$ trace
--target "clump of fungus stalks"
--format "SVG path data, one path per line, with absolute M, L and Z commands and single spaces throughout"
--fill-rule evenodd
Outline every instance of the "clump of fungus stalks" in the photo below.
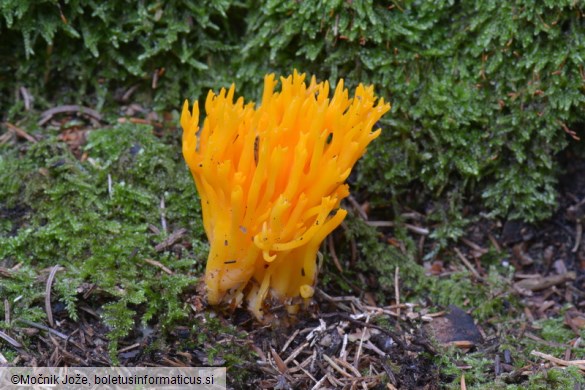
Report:
M 340 208 L 340 201 L 350 194 L 345 182 L 357 160 L 363 155 L 368 144 L 380 134 L 380 130 L 372 132 L 373 125 L 391 108 L 382 98 L 376 103 L 373 87 L 358 86 L 352 99 L 340 80 L 331 99 L 328 81 L 317 83 L 314 77 L 306 84 L 304 74 L 295 73 L 281 80 L 281 92 L 274 91 L 277 82 L 273 74 L 265 76 L 262 103 L 256 107 L 253 102 L 245 104 L 241 97 L 234 102 L 234 84 L 228 90 L 222 89 L 217 96 L 210 90 L 205 103 L 206 119 L 199 130 L 199 110 L 197 102 L 190 113 L 188 101 L 184 103 L 181 119 L 183 131 L 183 155 L 191 171 L 201 200 L 204 226 L 210 245 L 205 277 L 208 302 L 213 305 L 225 304 L 236 306 L 246 299 L 248 307 L 257 318 L 262 320 L 270 309 L 266 302 L 283 302 L 292 314 L 298 309 L 298 305 L 312 297 L 318 269 L 317 254 L 320 244 L 343 220 L 347 212 Z

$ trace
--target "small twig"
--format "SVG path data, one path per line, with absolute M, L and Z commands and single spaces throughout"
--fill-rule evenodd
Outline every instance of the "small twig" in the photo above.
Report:
M 154 70 L 152 78 L 151 87 L 152 89 L 156 89 L 158 85 L 159 73 L 158 69 L 155 69 L 155 72 Z
M 79 349 L 79 350 L 84 351 L 84 348 L 80 345 L 74 341 L 72 340 L 73 336 L 80 332 L 80 329 L 82 328 L 77 328 L 77 329 L 73 331 L 65 341 L 65 347 L 66 349 L 69 343 L 70 343 Z
M 282 359 L 274 349 L 275 348 L 270 347 L 270 351 L 278 370 L 282 375 L 286 374 L 288 370 L 287 366 Z
M 475 268 L 473 266 L 461 252 L 456 246 L 454 249 L 457 255 L 463 263 L 475 277 L 479 280 L 483 280 L 483 279 L 479 274 Z
M 396 305 L 401 305 L 400 304 L 400 297 L 399 278 L 399 267 L 396 267 L 395 272 L 394 283 L 395 293 L 395 297 Z M 400 307 L 398 306 L 396 312 L 398 316 L 399 318 L 401 313 L 400 311 Z
M 10 303 L 8 299 L 6 298 L 4 299 L 4 303 L 5 321 L 6 325 L 10 325 L 11 319 L 10 317 L 11 311 Z
M 368 221 L 368 217 L 366 213 L 362 207 L 352 195 L 349 195 L 347 198 L 357 212 L 364 221 Z
M 139 88 L 139 84 L 134 84 L 136 85 L 131 86 L 123 95 L 121 99 L 122 102 L 128 102 L 128 101 L 134 92 Z
M 351 251 L 351 256 L 350 265 L 354 265 L 357 260 L 358 254 L 357 245 L 354 238 L 351 233 L 349 229 L 345 223 L 342 223 L 341 226 L 346 234 L 346 237 L 351 238 L 349 239 Z
M 427 235 L 431 232 L 428 229 L 419 227 L 411 224 L 405 223 L 402 225 L 407 228 L 409 230 L 415 233 L 422 235 Z M 395 227 L 396 225 L 394 222 L 390 221 L 366 221 L 365 223 L 370 226 L 375 227 Z
M 339 308 L 347 312 L 351 312 L 351 309 L 346 305 L 341 302 L 350 302 L 359 307 L 361 307 L 361 304 L 358 298 L 353 296 L 343 297 L 333 297 L 329 295 L 320 289 L 316 287 L 315 291 L 325 299 L 334 304 Z
M 339 262 L 339 260 L 336 254 L 332 235 L 329 235 L 327 239 L 328 248 L 334 263 L 339 272 L 342 274 L 343 270 Z
M 502 252 L 502 249 L 497 240 L 491 233 L 488 233 L 488 237 L 494 247 L 498 253 Z
M 585 370 L 585 360 L 566 360 L 557 358 L 551 355 L 547 354 L 535 350 L 531 351 L 531 355 L 539 357 L 559 365 L 568 367 L 569 366 L 575 366 L 582 370 Z
M 174 232 L 162 242 L 155 246 L 155 251 L 160 252 L 171 246 L 181 239 L 183 235 L 187 232 L 187 230 L 183 228 L 180 229 Z
M 423 215 L 418 212 L 414 211 L 409 211 L 411 212 L 405 212 L 400 214 L 401 219 L 407 220 L 421 221 L 424 219 L 424 215 Z
M 373 227 L 394 227 L 395 225 L 395 223 L 391 221 L 366 221 L 366 224 Z
M 347 353 L 346 349 L 348 342 L 348 337 L 347 333 L 345 333 L 343 338 L 342 347 L 339 354 L 340 358 L 341 359 L 345 361 L 347 357 Z
M 112 178 L 110 174 L 107 175 L 108 185 L 108 193 L 111 200 L 112 197 L 112 183 Z
M 57 336 L 65 340 L 67 340 L 69 336 L 66 335 L 60 332 L 41 324 L 34 323 L 34 322 L 22 319 L 18 319 L 18 321 L 22 323 L 39 329 L 44 330 Z
M 0 278 L 13 278 L 13 270 L 1 267 L 0 268 Z
M 567 360 L 571 360 L 571 350 L 572 349 L 568 348 L 565 350 L 564 359 Z M 571 328 L 576 328 L 577 332 L 578 335 L 579 333 L 579 331 L 577 327 L 571 326 Z M 566 313 L 565 315 L 565 319 L 567 317 Z
M 51 304 L 51 291 L 53 282 L 57 272 L 64 269 L 58 265 L 54 265 L 56 266 L 52 267 L 49 275 L 47 279 L 45 293 L 45 308 L 47 316 L 48 321 L 51 327 L 54 328 L 54 324 L 52 311 Z
M 51 341 L 54 345 L 62 354 L 75 361 L 77 364 L 82 363 L 87 366 L 87 362 L 82 358 L 71 353 L 61 346 L 56 339 L 49 335 L 49 337 Z
M 573 248 L 572 249 L 572 253 L 576 253 L 580 245 L 581 239 L 582 239 L 583 229 L 582 223 L 579 221 L 577 221 L 576 226 L 575 240 L 575 244 Z
M 316 390 L 320 389 L 323 384 L 327 378 L 327 376 L 325 375 L 310 389 L 312 390 Z
M 521 335 L 536 342 L 541 345 L 544 345 L 550 347 L 557 348 L 561 349 L 566 347 L 566 345 L 559 343 L 551 341 L 547 341 L 530 332 L 526 331 Z
M 16 348 L 21 348 L 22 346 L 22 344 L 17 341 L 2 331 L 0 331 L 0 337 Z
M 356 355 L 353 364 L 356 369 L 357 369 L 359 365 L 359 361 L 361 353 L 363 346 L 365 335 L 370 318 L 369 314 L 366 318 L 360 339 L 360 340 L 357 352 L 356 350 Z
M 284 364 L 287 365 L 297 357 L 304 349 L 310 345 L 310 343 L 309 342 L 305 342 L 291 353 L 288 358 L 287 358 L 284 360 Z
M 102 120 L 100 113 L 90 108 L 78 105 L 62 105 L 64 106 L 55 107 L 45 111 L 41 115 L 41 119 L 38 123 L 39 126 L 41 126 L 48 122 L 55 115 L 62 113 L 66 113 L 75 112 L 87 115 L 93 118 L 98 121 Z
M 160 235 L 161 233 L 159 228 L 154 225 L 150 224 L 149 223 L 148 228 L 152 233 L 156 235 Z
M 281 350 L 281 353 L 283 353 L 294 340 L 299 333 L 300 331 L 298 328 L 289 338 L 284 345 Z
M 23 265 L 23 263 L 21 262 L 15 265 L 11 268 L 10 267 L 10 271 L 15 272 L 20 269 Z
M 25 109 L 26 111 L 30 111 L 31 107 L 32 96 L 31 96 L 26 87 L 22 86 L 19 89 L 21 95 L 22 95 L 24 102 Z
M 140 347 L 141 344 L 139 343 L 135 343 L 135 344 L 125 347 L 119 350 L 118 353 L 121 353 L 126 352 L 133 349 Z
M 375 352 L 376 353 L 381 357 L 384 358 L 386 358 L 387 354 L 381 350 L 370 341 L 369 340 L 364 344 L 364 348 L 368 349 Z
M 351 265 L 355 265 L 358 259 L 358 253 L 357 244 L 355 238 L 352 237 L 350 240 L 351 256 Z
M 378 312 L 381 314 L 385 314 L 390 316 L 399 318 L 401 316 L 396 312 L 388 309 L 365 305 L 364 308 L 373 312 Z M 393 308 L 402 308 L 402 307 L 406 308 L 408 306 L 406 305 L 399 305 L 399 307 L 396 306 L 398 305 L 392 305 Z
M 352 372 L 356 377 L 360 377 L 361 378 L 362 376 L 358 369 L 351 365 L 346 361 L 336 358 L 335 357 L 335 362 Z
M 309 364 L 312 357 L 310 356 L 300 363 L 299 362 L 298 360 L 294 359 L 293 358 L 292 364 L 293 362 L 295 366 L 288 370 L 289 375 L 290 374 L 293 374 L 301 370 Z M 313 381 L 317 382 L 316 380 Z
M 399 2 L 397 2 L 393 0 L 392 2 L 393 4 L 393 8 L 394 6 L 400 10 L 400 12 L 405 13 L 404 8 L 401 7 Z
M 557 121 L 563 130 L 564 131 L 575 140 L 578 141 L 581 139 L 578 137 L 576 132 L 572 130 L 564 123 L 559 120 L 560 121 Z
M 10 123 L 6 122 L 5 123 L 6 127 L 11 131 L 18 136 L 27 140 L 32 143 L 37 143 L 38 141 L 24 130 Z
M 162 197 L 161 195 L 160 205 L 161 223 L 162 230 L 164 231 L 165 235 L 168 234 L 167 227 L 167 223 L 165 213 L 165 200 L 164 193 Z
M 460 380 L 460 386 L 461 390 L 467 390 L 465 379 L 465 375 L 463 374 L 462 373 Z
M 348 378 L 353 379 L 353 376 L 348 373 L 344 370 L 337 364 L 328 356 L 326 354 L 322 354 L 323 358 L 329 363 L 329 365 L 342 375 Z
M 334 387 L 341 388 L 345 387 L 343 382 L 342 382 L 339 380 L 329 372 L 325 375 L 327 375 L 328 380 Z
M 405 223 L 404 226 L 409 230 L 413 232 L 421 235 L 425 235 L 425 236 L 430 234 L 430 232 L 428 229 L 420 227 L 410 224 Z
M 384 370 L 390 382 L 391 383 L 387 383 L 387 386 L 388 390 L 398 390 L 395 386 L 397 385 L 397 381 L 394 373 L 392 370 L 384 360 L 382 360 L 381 363 Z
M 514 287 L 531 291 L 538 291 L 543 290 L 552 286 L 564 283 L 568 281 L 576 280 L 576 274 L 573 270 L 565 274 L 557 275 L 552 275 L 545 277 L 540 276 L 540 275 L 535 278 L 530 278 L 524 279 L 514 283 Z
M 294 362 L 297 363 L 297 366 L 299 370 L 303 371 L 303 373 L 313 380 L 313 381 L 317 383 L 318 382 L 316 379 L 311 373 L 304 369 L 305 368 L 301 365 L 295 360 Z M 305 360 L 305 362 L 309 362 L 307 361 L 311 358 L 309 358 Z M 290 373 L 290 370 L 289 371 Z
M 14 134 L 13 132 L 9 131 L 7 131 L 7 132 L 1 135 L 0 138 L 0 145 L 2 145 L 6 143 L 11 140 Z
M 309 330 L 309 334 L 305 337 L 307 341 L 311 340 L 310 343 L 311 348 L 317 340 L 317 337 L 315 337 L 319 332 L 319 334 L 323 332 L 327 329 L 327 326 L 325 320 L 319 319 L 319 326 L 312 328 L 308 328 L 304 331 Z
M 489 251 L 470 240 L 462 236 L 461 241 L 464 243 L 468 246 L 473 249 L 477 252 L 483 255 L 484 254 L 485 254 Z
M 315 366 L 317 359 L 317 349 L 313 349 L 313 352 L 310 357 L 311 360 L 310 361 L 309 370 L 312 372 L 316 371 L 315 370 Z
M 155 260 L 146 258 L 147 259 L 144 259 L 145 262 L 159 268 L 169 275 L 174 275 L 174 272 L 165 266 L 161 263 Z

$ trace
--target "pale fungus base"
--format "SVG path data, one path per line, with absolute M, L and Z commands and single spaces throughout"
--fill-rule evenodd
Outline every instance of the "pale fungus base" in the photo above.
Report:
M 191 113 L 186 100 L 180 121 L 183 129 L 183 155 L 192 173 L 201 199 L 204 227 L 210 243 L 205 279 L 209 304 L 226 304 L 237 306 L 246 298 L 249 308 L 259 320 L 264 318 L 266 301 L 284 303 L 292 314 L 298 309 L 298 304 L 312 297 L 317 274 L 317 252 L 324 238 L 342 222 L 347 212 L 340 208 L 340 201 L 349 194 L 346 180 L 353 166 L 365 151 L 368 144 L 379 135 L 380 130 L 372 132 L 373 125 L 391 108 L 382 98 L 377 103 L 372 86 L 366 87 L 359 84 L 352 99 L 340 80 L 331 99 L 329 96 L 329 82 L 317 83 L 314 77 L 306 84 L 304 74 L 295 73 L 281 80 L 281 92 L 273 92 L 277 82 L 273 74 L 265 76 L 262 103 L 257 107 L 252 103 L 245 104 L 242 97 L 233 102 L 234 84 L 227 92 L 224 88 L 216 95 L 210 91 L 205 102 L 206 119 L 199 131 L 199 108 L 196 102 Z

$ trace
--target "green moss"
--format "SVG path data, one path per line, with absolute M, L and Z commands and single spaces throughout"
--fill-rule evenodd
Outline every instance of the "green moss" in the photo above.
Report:
M 327 271 L 323 273 L 323 284 L 333 283 L 347 291 L 351 291 L 359 282 L 354 273 L 359 272 L 376 281 L 375 291 L 380 302 L 387 302 L 389 296 L 394 296 L 395 274 L 396 268 L 400 268 L 399 272 L 401 293 L 403 299 L 414 301 L 422 299 L 440 307 L 455 305 L 465 310 L 471 310 L 474 318 L 484 321 L 496 317 L 501 319 L 515 312 L 519 304 L 516 297 L 510 291 L 512 269 L 495 266 L 503 255 L 492 251 L 485 255 L 485 266 L 490 268 L 488 274 L 483 282 L 478 281 L 467 271 L 451 273 L 447 278 L 434 277 L 425 275 L 423 268 L 414 261 L 414 245 L 404 233 L 398 220 L 395 236 L 405 243 L 408 252 L 404 255 L 398 249 L 386 242 L 378 231 L 359 218 L 349 215 L 345 223 L 347 228 L 338 250 L 338 256 L 343 264 L 348 264 L 351 255 L 350 242 L 354 242 L 358 250 L 358 257 L 355 269 L 349 269 L 340 274 L 331 263 L 331 259 L 327 259 Z M 371 288 L 371 282 L 367 285 L 359 286 L 363 289 Z
M 496 377 L 494 373 L 494 356 L 485 350 L 479 350 L 466 353 L 462 353 L 457 349 L 453 347 L 443 350 L 435 359 L 445 379 L 448 388 L 460 389 L 460 377 L 464 374 L 469 389 L 491 389 L 514 390 L 527 389 L 531 390 L 552 389 L 571 389 L 583 384 L 585 380 L 580 370 L 575 367 L 555 367 L 541 370 L 522 378 L 516 377 L 512 378 L 509 373 L 503 373 Z M 510 354 L 514 370 L 525 371 L 526 367 L 538 363 L 541 359 L 530 354 L 534 350 L 560 357 L 564 354 L 569 341 L 575 338 L 574 334 L 564 325 L 562 318 L 545 319 L 534 324 L 534 327 L 543 327 L 533 332 L 545 342 L 538 342 L 524 334 L 518 335 L 518 325 L 514 324 L 513 317 L 508 319 L 499 317 L 496 325 L 500 334 L 497 347 L 494 353 L 503 358 L 503 353 L 507 350 Z M 582 356 L 585 351 L 584 347 L 572 350 L 573 356 Z M 458 368 L 463 366 L 467 369 Z
M 241 36 L 238 23 L 227 23 L 228 13 L 241 11 L 237 3 L 223 0 L 197 4 L 187 1 L 177 0 L 147 4 L 137 1 L 121 3 L 98 3 L 88 0 L 59 2 L 53 1 L 22 1 L 4 0 L 0 6 L 0 33 L 3 37 L 0 54 L 5 59 L 0 66 L 0 105 L 12 100 L 12 89 L 24 84 L 35 98 L 35 106 L 46 107 L 54 99 L 84 104 L 100 110 L 115 100 L 119 101 L 130 86 L 136 85 L 137 91 L 133 94 L 145 102 L 162 109 L 183 100 L 187 90 L 196 97 L 210 87 L 227 82 L 225 76 L 220 75 L 218 64 L 227 63 L 231 54 L 236 52 L 233 42 L 235 37 Z M 152 87 L 155 72 L 158 80 L 156 87 Z M 215 69 L 212 76 L 208 69 Z M 230 68 L 222 67 L 226 73 Z M 19 105 L 22 111 L 22 100 Z
M 471 388 L 483 388 L 480 386 L 490 383 L 490 386 L 494 386 L 492 373 L 493 371 L 493 360 L 486 358 L 485 353 L 461 353 L 454 346 L 442 352 L 441 356 L 436 359 L 437 363 L 441 370 L 441 374 L 446 378 L 446 382 L 447 388 L 454 389 L 460 389 L 460 377 L 465 374 L 465 384 Z M 463 365 L 467 369 L 460 369 Z
M 432 302 L 441 306 L 455 305 L 465 310 L 471 309 L 473 317 L 482 322 L 494 318 L 499 322 L 514 314 L 519 305 L 516 296 L 510 292 L 510 284 L 511 276 L 502 276 L 501 271 L 494 267 L 490 267 L 488 275 L 484 282 L 475 281 L 473 275 L 466 271 L 453 273 L 447 278 L 429 278 L 426 292 Z
M 350 89 L 360 82 L 376 84 L 377 93 L 393 103 L 392 111 L 381 122 L 382 134 L 359 163 L 352 178 L 352 190 L 370 200 L 379 216 L 396 221 L 395 237 L 405 244 L 406 255 L 387 244 L 376 230 L 349 218 L 339 257 L 347 264 L 353 239 L 359 252 L 356 269 L 323 273 L 323 280 L 350 292 L 357 272 L 375 276 L 379 301 L 387 301 L 394 288 L 394 271 L 400 267 L 402 297 L 427 299 L 441 306 L 454 304 L 471 310 L 476 319 L 488 321 L 516 310 L 516 302 L 506 293 L 510 280 L 507 269 L 490 268 L 488 279 L 479 285 L 464 271 L 446 279 L 427 278 L 413 260 L 416 243 L 400 227 L 400 211 L 405 207 L 426 213 L 435 245 L 426 258 L 437 256 L 448 244 L 463 235 L 466 224 L 475 220 L 465 205 L 478 205 L 488 216 L 533 221 L 547 217 L 554 208 L 558 168 L 555 156 L 573 141 L 562 129 L 582 130 L 585 119 L 582 67 L 585 50 L 582 12 L 573 0 L 534 2 L 469 1 L 391 2 L 326 0 L 286 1 L 222 1 L 194 4 L 190 1 L 102 3 L 87 0 L 65 1 L 4 0 L 0 6 L 0 106 L 5 107 L 0 122 L 18 121 L 21 127 L 46 139 L 28 148 L 0 145 L 0 259 L 6 266 L 21 265 L 11 278 L 0 279 L 0 295 L 10 300 L 13 319 L 40 321 L 44 319 L 42 269 L 59 264 L 66 269 L 58 273 L 53 287 L 54 299 L 63 302 L 71 319 L 78 318 L 79 287 L 85 282 L 97 285 L 91 303 L 104 308 L 101 314 L 111 330 L 111 350 L 138 323 L 159 320 L 164 330 L 185 319 L 186 307 L 179 295 L 200 276 L 208 249 L 203 237 L 198 200 L 191 178 L 181 159 L 177 134 L 157 140 L 149 127 L 128 125 L 92 131 L 86 149 L 89 159 L 81 163 L 56 138 L 57 130 L 39 128 L 35 112 L 60 104 L 80 103 L 102 111 L 107 122 L 118 118 L 122 96 L 132 85 L 138 88 L 130 100 L 158 112 L 177 109 L 184 98 L 203 100 L 208 90 L 237 82 L 239 94 L 259 100 L 261 77 L 269 71 L 287 75 L 294 67 L 334 83 L 342 76 Z M 527 362 L 532 348 L 559 354 L 559 349 L 530 339 L 503 338 L 518 364 Z M 534 332 L 549 342 L 564 344 L 572 336 L 560 318 L 542 321 Z M 575 370 L 553 371 L 529 377 L 529 387 L 570 384 Z M 468 384 L 486 387 L 486 362 L 479 356 L 471 356 Z M 178 228 L 186 228 L 189 236 L 171 250 L 156 252 L 153 247 Z M 27 112 L 19 88 L 25 86 L 34 99 L 32 111 Z M 174 271 L 170 276 L 143 260 L 154 259 Z M 166 233 L 161 224 L 161 198 L 165 202 Z M 224 353 L 211 349 L 212 359 Z
M 515 389 L 541 390 L 549 389 L 563 389 L 580 388 L 585 382 L 582 372 L 576 367 L 570 367 L 566 368 L 555 368 L 542 372 L 530 377 L 527 385 L 522 387 L 516 386 L 510 388 Z
M 110 350 L 114 357 L 118 340 L 126 336 L 139 320 L 144 323 L 156 318 L 163 327 L 187 316 L 188 308 L 180 297 L 184 289 L 196 283 L 207 249 L 199 240 L 204 236 L 198 214 L 199 206 L 193 183 L 180 155 L 180 149 L 174 136 L 163 143 L 152 134 L 152 129 L 146 126 L 123 125 L 110 129 L 95 130 L 90 134 L 86 149 L 89 159 L 79 162 L 68 150 L 67 146 L 51 138 L 33 145 L 22 157 L 12 150 L 2 150 L 0 182 L 8 184 L 0 186 L 0 212 L 13 222 L 0 233 L 0 258 L 9 267 L 21 262 L 22 266 L 11 278 L 0 280 L 0 295 L 12 301 L 13 320 L 26 319 L 42 322 L 44 283 L 36 278 L 38 270 L 58 264 L 65 268 L 55 278 L 53 300 L 64 302 L 70 318 L 77 320 L 78 289 L 84 281 L 95 285 L 96 291 L 91 299 L 102 303 L 103 320 L 110 329 Z M 154 246 L 166 238 L 167 234 L 181 228 L 187 229 L 187 237 L 172 251 L 156 251 Z M 144 260 L 153 259 L 168 267 L 174 274 L 169 275 Z M 168 233 L 161 226 L 161 213 L 167 220 Z M 162 233 L 153 233 L 149 226 L 157 228 Z M 161 198 L 165 199 L 165 209 L 161 210 Z
M 493 374 L 494 360 L 484 358 L 484 353 L 459 354 L 455 349 L 450 349 L 442 354 L 437 360 L 442 374 L 446 379 L 444 384 L 446 389 L 461 389 L 460 379 L 463 374 L 468 389 L 483 390 L 532 390 L 571 389 L 576 388 L 585 383 L 585 379 L 579 369 L 575 367 L 547 369 L 529 376 L 520 384 L 509 383 L 507 373 L 494 378 Z M 462 366 L 467 369 L 458 368 Z
M 176 108 L 186 98 L 204 100 L 208 89 L 238 83 L 238 93 L 258 101 L 262 76 L 270 71 L 288 75 L 294 67 L 335 83 L 342 76 L 350 88 L 361 82 L 375 84 L 380 95 L 393 103 L 393 110 L 380 122 L 385 131 L 360 164 L 357 185 L 368 191 L 379 204 L 387 204 L 391 197 L 402 203 L 448 202 L 454 195 L 452 222 L 457 222 L 465 201 L 482 201 L 492 215 L 534 221 L 550 215 L 554 207 L 557 166 L 554 156 L 572 141 L 562 128 L 579 130 L 585 122 L 583 111 L 582 64 L 585 55 L 582 17 L 575 1 L 542 2 L 454 1 L 419 2 L 408 0 L 399 4 L 373 1 L 308 0 L 299 3 L 276 0 L 217 1 L 199 4 L 178 0 L 146 5 L 139 1 L 103 4 L 85 0 L 71 2 L 4 0 L 0 9 L 0 56 L 7 59 L 0 66 L 0 104 L 8 106 L 4 120 L 22 116 L 24 104 L 16 91 L 25 85 L 41 109 L 58 102 L 78 102 L 110 113 L 108 119 L 118 117 L 110 109 L 133 84 L 138 88 L 131 100 L 160 111 Z M 462 234 L 459 226 L 437 233 L 442 237 L 457 237 Z M 413 185 L 421 187 L 416 201 L 407 197 Z
M 453 193 L 457 198 L 454 210 L 462 210 L 461 201 L 482 201 L 495 216 L 537 220 L 549 216 L 554 207 L 555 154 L 570 142 L 560 123 L 577 130 L 585 120 L 582 108 L 585 97 L 581 85 L 581 66 L 584 55 L 583 36 L 579 34 L 583 21 L 575 3 L 570 1 L 533 3 L 526 1 L 502 4 L 494 0 L 479 3 L 443 1 L 429 3 L 412 1 L 386 4 L 369 0 L 356 2 L 311 0 L 302 3 L 271 1 L 261 7 L 251 8 L 247 20 L 249 27 L 238 75 L 245 84 L 255 75 L 274 70 L 287 73 L 292 65 L 314 73 L 322 79 L 343 77 L 351 87 L 359 82 L 373 83 L 381 95 L 392 102 L 394 108 L 381 122 L 383 129 L 381 138 L 372 144 L 359 166 L 358 185 L 377 197 L 379 204 L 389 204 L 391 193 L 393 198 L 412 207 L 410 195 L 414 186 L 420 188 L 414 202 L 445 201 Z M 461 231 L 451 227 L 445 236 L 458 237 Z M 447 226 L 459 220 L 451 217 Z
M 45 312 L 39 304 L 44 299 L 44 293 L 40 287 L 36 277 L 36 273 L 32 266 L 26 265 L 16 271 L 11 273 L 11 278 L 0 278 L 0 296 L 7 298 L 11 306 L 11 325 L 4 322 L 0 322 L 0 327 L 4 328 L 8 328 L 21 319 L 32 321 L 38 321 L 45 318 Z M 1 312 L 3 319 L 5 308 L 3 303 Z
M 575 335 L 570 328 L 565 325 L 563 317 L 556 317 L 554 318 L 549 318 L 538 321 L 535 325 L 538 327 L 541 327 L 540 333 L 540 337 L 546 341 L 562 344 L 567 344 L 571 340 L 575 338 Z
M 415 263 L 411 254 L 404 255 L 397 249 L 383 240 L 379 232 L 373 227 L 367 225 L 362 219 L 349 215 L 345 222 L 346 226 L 343 243 L 338 252 L 342 261 L 347 264 L 350 260 L 351 252 L 350 242 L 355 242 L 358 256 L 355 270 L 347 270 L 349 278 L 356 282 L 356 278 L 351 278 L 352 273 L 357 271 L 375 278 L 378 284 L 376 290 L 382 303 L 387 299 L 386 295 L 390 292 L 394 296 L 394 277 L 397 266 L 399 267 L 401 286 L 405 295 L 409 295 L 408 292 L 419 291 L 418 286 L 423 286 L 425 278 L 422 267 Z M 404 237 L 404 242 L 409 242 L 408 238 Z
M 473 389 L 504 389 L 508 390 L 525 389 L 535 390 L 546 389 L 569 389 L 585 382 L 582 374 L 577 367 L 543 369 L 524 378 L 518 383 L 519 377 L 512 378 L 509 373 L 503 373 L 497 377 L 493 376 L 494 358 L 484 350 L 463 354 L 454 348 L 446 350 L 437 357 L 437 362 L 446 378 L 446 382 L 450 382 L 450 388 L 459 388 L 459 377 L 465 373 L 466 383 Z M 497 327 L 499 336 L 496 352 L 502 359 L 504 351 L 509 351 L 514 370 L 525 370 L 527 366 L 538 364 L 543 360 L 530 354 L 534 350 L 562 358 L 569 343 L 575 336 L 569 328 L 564 325 L 562 317 L 546 319 L 535 322 L 532 326 L 531 332 L 544 341 L 539 341 L 518 332 L 519 326 L 514 319 L 518 316 L 514 315 L 509 318 L 498 316 L 493 325 Z M 582 356 L 585 352 L 585 348 L 572 349 L 573 356 Z M 471 369 L 462 370 L 457 366 L 471 366 Z

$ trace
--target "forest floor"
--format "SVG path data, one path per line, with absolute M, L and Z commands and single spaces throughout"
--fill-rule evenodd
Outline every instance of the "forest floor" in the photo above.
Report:
M 0 331 L 0 365 L 25 366 L 228 366 L 228 388 L 297 389 L 436 389 L 440 388 L 533 389 L 585 389 L 585 244 L 582 240 L 585 217 L 585 162 L 567 155 L 561 156 L 564 172 L 559 181 L 558 210 L 550 219 L 537 224 L 481 218 L 466 226 L 464 234 L 431 260 L 422 260 L 434 244 L 429 234 L 433 227 L 422 210 L 408 210 L 413 217 L 407 229 L 410 239 L 417 244 L 417 253 L 409 259 L 420 264 L 428 280 L 443 281 L 452 291 L 442 291 L 447 297 L 454 293 L 462 300 L 437 299 L 430 287 L 426 294 L 413 294 L 398 266 L 393 273 L 394 289 L 381 294 L 376 271 L 352 270 L 348 277 L 362 281 L 342 289 L 338 283 L 325 283 L 317 289 L 314 300 L 294 319 L 276 311 L 277 321 L 260 325 L 244 308 L 222 313 L 207 306 L 201 286 L 186 286 L 177 295 L 185 314 L 179 321 L 156 322 L 156 315 L 146 322 L 135 320 L 121 336 L 112 359 L 112 324 L 104 321 L 102 307 L 112 301 L 112 294 L 101 293 L 95 284 L 83 279 L 76 288 L 77 315 L 71 318 L 66 301 L 50 296 L 51 284 L 60 277 L 56 265 L 22 261 L 13 253 L 0 260 L 0 292 L 7 292 L 3 302 L 4 321 Z M 86 131 L 96 131 L 85 113 L 66 111 L 49 113 L 56 128 L 82 117 L 82 123 L 54 133 L 74 157 L 85 164 Z M 0 153 L 7 159 L 25 158 L 31 145 L 44 138 L 37 133 L 31 134 L 20 125 L 4 124 L 0 133 Z M 33 225 L 26 205 L 0 200 L 0 217 L 5 221 L 1 232 L 5 243 Z M 14 314 L 19 301 L 17 274 L 23 266 L 33 273 L 34 284 L 44 293 L 30 299 L 29 305 L 42 313 L 35 317 Z M 365 224 L 376 226 L 379 241 L 408 255 L 391 225 L 369 221 L 365 198 L 350 204 Z M 188 232 L 172 229 L 170 234 L 153 235 L 158 252 L 188 251 L 194 246 Z M 331 268 L 343 276 L 351 262 L 341 261 L 332 249 L 342 237 L 337 231 L 326 247 Z M 130 121 L 151 126 L 156 136 L 164 142 L 163 130 L 152 117 Z M 165 260 L 150 259 L 149 264 L 162 274 L 178 272 L 165 266 Z M 128 304 L 139 317 L 148 311 L 144 300 Z M 481 305 L 474 300 L 478 291 L 485 292 Z M 8 149 L 19 149 L 17 154 L 7 154 Z M 69 267 L 60 259 L 60 266 Z

